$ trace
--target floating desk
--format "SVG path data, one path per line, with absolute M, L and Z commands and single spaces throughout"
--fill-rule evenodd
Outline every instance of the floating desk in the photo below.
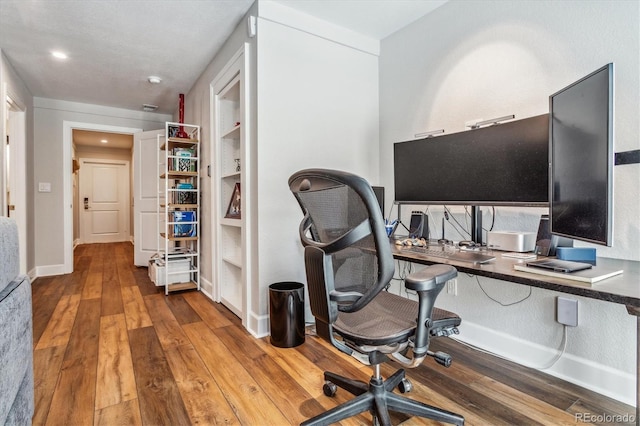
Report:
M 391 249 L 395 259 L 426 265 L 440 263 L 455 266 L 460 272 L 497 279 L 559 292 L 625 305 L 629 314 L 635 316 L 637 325 L 636 338 L 636 424 L 640 426 L 640 262 L 605 258 L 598 258 L 596 267 L 605 268 L 609 270 L 622 269 L 623 273 L 592 284 L 534 273 L 515 270 L 513 265 L 524 264 L 523 260 L 503 257 L 500 251 L 490 251 L 497 258 L 487 263 L 477 264 L 432 256 L 426 254 L 408 250 L 402 246 L 396 246 L 392 240 Z

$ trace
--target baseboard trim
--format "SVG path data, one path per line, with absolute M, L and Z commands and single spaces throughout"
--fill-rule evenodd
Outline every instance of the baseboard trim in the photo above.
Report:
M 634 375 L 570 354 L 566 353 L 552 367 L 543 371 L 549 374 L 632 406 L 635 406 L 636 379 Z M 456 339 L 526 366 L 542 365 L 556 355 L 557 350 L 534 343 L 467 321 L 463 321 L 460 335 L 455 336 Z M 571 329 L 567 338 L 571 340 Z
M 58 275 L 65 275 L 65 264 L 61 264 L 59 265 L 51 265 L 37 266 L 35 269 L 36 276 L 39 277 Z
M 260 315 L 250 312 L 248 319 L 248 326 L 247 328 L 250 334 L 251 334 L 256 338 L 261 338 L 269 336 L 269 315 Z
M 201 276 L 200 279 L 200 291 L 207 297 L 213 301 L 215 301 L 212 295 L 213 286 L 211 282 L 205 279 Z
M 27 272 L 27 274 L 29 277 L 31 282 L 35 281 L 38 277 L 37 273 L 36 268 L 34 268 Z

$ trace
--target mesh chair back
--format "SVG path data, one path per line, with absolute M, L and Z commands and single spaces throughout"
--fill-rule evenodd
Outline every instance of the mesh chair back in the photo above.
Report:
M 390 281 L 394 272 L 394 264 L 379 205 L 371 187 L 364 179 L 348 173 L 331 170 L 309 169 L 294 174 L 289 181 L 290 188 L 301 206 L 305 216 L 300 227 L 301 239 L 306 248 L 307 277 L 313 316 L 324 318 L 328 323 L 334 323 L 336 311 L 351 312 L 359 310 L 375 297 Z M 350 297 L 337 303 L 330 300 L 330 294 L 335 291 L 344 293 L 353 292 Z

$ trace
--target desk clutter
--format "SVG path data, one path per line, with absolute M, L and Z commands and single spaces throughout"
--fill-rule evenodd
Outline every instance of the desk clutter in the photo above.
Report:
M 407 238 L 399 240 L 401 239 L 395 241 L 396 246 L 413 246 L 424 247 L 428 246 L 428 242 L 423 238 Z
M 431 242 L 423 238 L 407 238 L 395 241 L 396 247 L 402 250 L 411 252 L 420 255 L 455 261 L 466 262 L 477 264 L 483 264 L 495 260 L 495 256 L 470 249 L 464 248 L 459 249 L 452 241 L 446 240 L 438 240 L 438 242 Z

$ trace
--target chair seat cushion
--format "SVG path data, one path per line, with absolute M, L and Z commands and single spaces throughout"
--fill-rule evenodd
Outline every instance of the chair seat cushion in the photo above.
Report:
M 368 304 L 362 309 L 356 312 L 348 313 L 340 312 L 337 320 L 333 325 L 333 329 L 346 340 L 350 341 L 357 345 L 384 345 L 407 341 L 415 333 L 418 310 L 418 302 L 388 292 L 382 291 Z M 434 308 L 432 314 L 434 322 L 444 321 L 461 323 L 459 317 L 451 312 Z

